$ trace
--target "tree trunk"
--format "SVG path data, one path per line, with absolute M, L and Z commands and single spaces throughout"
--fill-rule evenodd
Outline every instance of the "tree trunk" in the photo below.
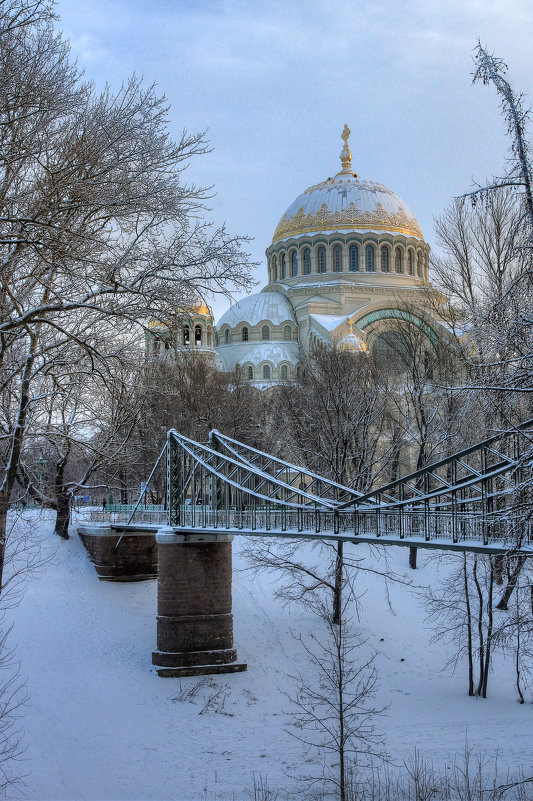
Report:
M 4 502 L 0 501 L 0 593 L 3 588 L 3 573 L 5 557 L 5 549 L 7 530 L 7 522 L 8 502 Z
M 478 697 L 482 694 L 484 670 L 485 666 L 485 652 L 483 626 L 483 614 L 484 610 L 483 595 L 477 572 L 477 556 L 474 556 L 473 576 L 478 598 L 478 615 L 477 619 L 478 641 L 478 650 L 479 668 L 478 685 L 475 693 Z
M 494 562 L 494 571 L 495 583 L 500 586 L 503 585 L 503 577 L 504 559 L 504 555 L 496 555 Z
M 522 568 L 526 560 L 526 556 L 517 557 L 516 564 L 509 577 L 507 585 L 495 609 L 506 611 L 508 608 L 508 603 L 515 587 Z
M 64 491 L 60 494 L 56 494 L 56 516 L 54 533 L 64 539 L 69 539 L 69 534 L 68 532 L 70 520 L 71 506 L 71 495 L 66 491 Z
M 56 462 L 55 483 L 56 517 L 54 532 L 56 534 L 64 539 L 69 539 L 68 529 L 70 520 L 71 502 L 71 497 L 64 483 L 64 472 L 68 457 L 68 453 L 66 453 Z
M 493 562 L 491 558 L 490 561 L 489 592 L 488 594 L 487 605 L 488 624 L 486 638 L 485 661 L 483 677 L 482 695 L 483 699 L 487 697 L 487 692 L 488 680 L 491 656 L 493 621 L 493 591 L 494 583 Z
M 463 554 L 463 568 L 464 588 L 466 605 L 467 621 L 467 638 L 468 660 L 468 673 L 469 677 L 468 688 L 468 696 L 474 696 L 473 658 L 472 625 L 472 620 L 468 581 L 467 560 L 466 554 Z
M 343 542 L 341 541 L 337 543 L 337 551 L 335 567 L 335 578 L 333 604 L 333 614 L 332 619 L 334 624 L 338 625 L 341 623 L 342 603 L 343 566 Z

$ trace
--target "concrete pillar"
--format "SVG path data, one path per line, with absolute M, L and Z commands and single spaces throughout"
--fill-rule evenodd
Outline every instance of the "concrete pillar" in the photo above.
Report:
M 165 677 L 243 671 L 246 665 L 236 663 L 237 653 L 233 647 L 232 586 L 232 534 L 206 534 L 177 532 L 171 527 L 163 527 L 156 535 L 158 546 L 158 589 L 157 650 L 153 652 L 152 661 L 158 668 L 158 674 Z

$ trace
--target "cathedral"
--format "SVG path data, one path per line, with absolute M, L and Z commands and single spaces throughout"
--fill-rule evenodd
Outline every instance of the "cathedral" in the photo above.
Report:
M 436 303 L 445 301 L 431 287 L 429 279 L 429 249 L 416 218 L 405 202 L 387 186 L 360 177 L 353 169 L 349 140 L 350 130 L 346 125 L 342 134 L 341 169 L 337 174 L 309 187 L 290 204 L 275 229 L 272 242 L 266 251 L 268 283 L 261 291 L 235 303 L 222 316 L 215 327 L 211 311 L 201 303 L 182 328 L 178 348 L 193 349 L 213 358 L 218 368 L 229 373 L 238 370 L 253 385 L 263 390 L 299 376 L 301 354 L 322 346 L 332 346 L 355 351 L 369 351 L 377 360 L 401 352 L 402 329 L 407 322 L 417 327 L 425 336 L 429 347 L 446 337 L 446 331 L 437 320 L 434 310 Z M 152 348 L 160 345 L 162 332 L 155 330 Z

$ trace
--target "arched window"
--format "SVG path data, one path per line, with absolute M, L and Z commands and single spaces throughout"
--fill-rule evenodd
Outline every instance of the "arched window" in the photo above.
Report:
M 359 249 L 357 245 L 351 245 L 349 249 L 349 272 L 359 272 Z
M 375 272 L 375 254 L 374 249 L 372 245 L 367 245 L 365 249 L 365 268 L 367 272 Z
M 208 331 L 207 334 L 207 343 L 208 347 L 212 347 L 212 335 L 211 331 Z
M 414 269 L 414 258 L 413 251 L 409 248 L 408 255 L 408 271 L 410 275 L 413 275 Z
M 271 376 L 271 370 L 269 365 L 264 365 L 262 371 L 264 380 L 270 380 Z
M 395 253 L 395 272 L 397 273 L 401 273 L 403 272 L 402 267 L 402 252 L 400 248 L 396 246 Z
M 318 273 L 326 273 L 326 251 L 325 247 L 321 246 L 318 249 L 317 253 L 318 269 Z
M 244 326 L 242 329 L 241 334 L 241 340 L 244 342 L 248 341 L 248 327 Z
M 291 275 L 293 276 L 297 276 L 298 274 L 298 265 L 297 252 L 296 250 L 292 250 L 291 255 Z
M 189 345 L 190 343 L 190 331 L 189 326 L 184 326 L 183 329 L 183 345 Z
M 229 344 L 231 340 L 231 335 L 229 327 L 225 332 L 225 343 L 228 344 Z
M 333 249 L 333 272 L 342 272 L 342 249 L 340 245 L 335 245 Z
M 423 258 L 422 253 L 419 253 L 418 256 L 417 272 L 419 277 L 422 277 L 423 273 L 422 264 L 423 266 Z
M 275 281 L 277 280 L 277 259 L 275 255 L 274 255 L 272 259 L 272 280 Z
M 280 374 L 281 380 L 288 380 L 288 368 L 285 364 L 281 366 L 281 369 Z
M 280 257 L 280 276 L 282 279 L 286 278 L 286 258 L 284 253 L 282 253 Z
M 292 339 L 292 331 L 290 326 L 286 325 L 284 328 L 284 340 L 287 341 L 291 341 Z
M 311 253 L 310 248 L 305 248 L 303 255 L 303 264 L 304 270 L 303 268 L 304 275 L 309 275 L 311 272 Z
M 261 331 L 261 336 L 262 340 L 270 340 L 270 329 L 268 325 L 263 325 Z
M 389 273 L 390 271 L 389 248 L 386 246 L 381 246 L 381 271 L 385 273 Z
M 253 368 L 254 367 L 250 366 L 248 368 L 248 380 L 253 380 L 254 377 Z
M 194 328 L 194 344 L 197 345 L 201 345 L 202 343 L 202 326 L 200 325 L 195 325 Z

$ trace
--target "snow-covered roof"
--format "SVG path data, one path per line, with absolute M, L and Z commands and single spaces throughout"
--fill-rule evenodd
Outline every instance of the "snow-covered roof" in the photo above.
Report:
M 423 239 L 422 231 L 413 213 L 401 198 L 386 186 L 369 180 L 362 179 L 352 173 L 342 172 L 335 176 L 308 188 L 290 205 L 278 224 L 273 238 L 273 242 L 318 232 L 322 234 L 340 231 L 386 231 L 392 233 L 398 233 Z
M 282 363 L 287 362 L 294 366 L 298 365 L 298 343 L 263 342 L 251 347 L 247 352 L 242 354 L 239 360 L 241 364 L 248 362 L 259 366 L 262 362 L 268 362 L 276 366 Z
M 276 366 L 286 361 L 294 366 L 298 364 L 299 342 L 283 342 L 275 341 L 249 342 L 240 342 L 222 343 L 216 346 L 215 350 L 224 363 L 226 370 L 232 371 L 237 364 L 243 365 L 249 363 L 259 366 L 263 362 L 268 362 Z
M 240 324 L 245 323 L 254 326 L 265 320 L 277 326 L 287 321 L 296 323 L 292 305 L 285 295 L 279 292 L 271 291 L 254 294 L 241 300 L 236 303 L 227 310 L 220 319 L 217 325 L 218 330 L 222 325 L 229 325 L 231 329 Z
M 334 315 L 316 314 L 310 314 L 309 317 L 319 323 L 323 328 L 329 332 L 333 331 L 337 327 L 351 315 L 346 315 L 338 316 Z

